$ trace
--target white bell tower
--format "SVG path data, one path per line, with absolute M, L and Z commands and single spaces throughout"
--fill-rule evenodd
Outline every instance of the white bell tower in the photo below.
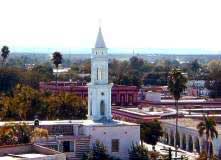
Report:
M 91 83 L 88 84 L 88 119 L 95 120 L 93 121 L 106 120 L 112 120 L 111 105 L 111 89 L 113 84 L 108 84 L 108 58 L 107 49 L 103 37 L 101 30 L 101 28 L 99 28 L 99 30 L 96 41 L 95 48 L 92 49 L 91 62 Z

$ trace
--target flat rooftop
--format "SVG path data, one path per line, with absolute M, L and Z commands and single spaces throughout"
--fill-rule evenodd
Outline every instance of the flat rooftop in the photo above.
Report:
M 43 125 L 41 126 L 48 125 L 87 125 L 85 126 L 92 125 L 97 125 L 95 126 L 103 125 L 107 125 L 105 126 L 112 125 L 110 126 L 117 125 L 136 125 L 138 124 L 122 121 L 117 120 L 107 121 L 103 120 L 99 121 L 85 120 L 51 120 L 51 121 L 49 120 L 45 121 L 40 120 L 39 123 L 39 125 Z M 34 125 L 34 121 L 6 121 L 4 122 L 0 122 L 0 126 L 2 126 L 8 123 L 18 123 L 23 122 L 28 124 L 29 125 Z
M 206 102 L 206 100 L 204 99 L 182 99 L 178 101 L 180 102 L 178 103 L 199 103 Z M 159 102 L 163 103 L 174 103 L 176 102 L 172 99 L 164 99 Z
M 39 125 L 65 125 L 70 124 L 68 125 L 73 124 L 73 125 L 76 124 L 83 124 L 85 120 L 39 120 Z M 3 121 L 5 122 L 0 122 L 0 126 L 2 126 L 7 123 L 18 123 L 23 122 L 28 124 L 29 125 L 34 125 L 34 121 Z
M 221 108 L 208 108 L 202 107 L 200 108 L 193 108 L 187 109 L 183 109 L 181 110 L 188 111 L 221 111 Z
M 28 154 L 23 154 L 9 155 L 0 157 L 0 160 L 21 160 L 27 158 L 34 158 L 32 159 L 36 158 L 45 157 L 45 158 L 49 155 L 34 153 L 26 153 Z
M 34 144 L 19 144 L 17 145 L 8 145 L 0 146 L 0 160 L 14 160 L 39 159 L 48 159 L 50 158 L 52 160 L 57 159 L 59 156 L 61 160 L 67 159 L 66 158 L 65 154 L 51 149 Z
M 134 114 L 142 116 L 161 116 L 169 114 L 174 114 L 176 113 L 175 109 L 167 107 L 158 107 L 160 108 L 154 107 L 143 107 L 141 108 L 136 107 L 132 108 L 123 108 L 117 109 L 117 110 L 125 112 Z
M 181 127 L 188 128 L 192 129 L 197 130 L 197 125 L 202 121 L 200 120 L 188 118 L 180 118 L 178 121 L 178 126 Z M 159 121 L 161 121 L 161 122 L 170 124 L 175 125 L 176 123 L 175 124 L 175 119 L 164 119 Z M 220 135 L 221 133 L 221 125 L 219 124 L 217 124 L 217 130 Z
M 117 120 L 108 121 L 104 120 L 96 121 L 89 120 L 85 120 L 83 125 L 88 126 L 107 126 L 105 127 L 112 126 L 110 127 L 117 126 L 121 126 L 125 125 L 136 126 L 140 124 L 138 124 L 129 122 Z

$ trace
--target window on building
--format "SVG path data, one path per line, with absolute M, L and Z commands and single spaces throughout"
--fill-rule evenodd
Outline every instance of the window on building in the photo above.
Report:
M 63 152 L 70 152 L 70 141 L 64 141 L 63 144 Z
M 97 80 L 98 80 L 99 68 L 97 68 Z
M 119 139 L 112 139 L 112 152 L 119 152 Z
M 103 116 L 105 115 L 105 104 L 103 100 L 100 102 L 100 115 Z
M 105 75 L 104 69 L 101 67 L 99 68 L 97 68 L 97 74 L 96 77 L 97 75 L 97 80 L 103 80 Z
M 101 71 L 101 80 L 105 79 L 104 78 L 104 69 L 101 69 L 100 73 Z
M 75 150 L 73 149 L 75 149 L 74 145 L 74 141 L 64 141 L 63 144 L 62 148 L 63 146 L 63 152 L 74 152 Z
M 92 115 L 92 98 L 90 101 L 90 115 Z

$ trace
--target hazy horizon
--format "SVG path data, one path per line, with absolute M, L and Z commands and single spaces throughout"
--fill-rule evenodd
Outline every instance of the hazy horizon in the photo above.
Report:
M 108 48 L 108 53 L 111 54 L 135 54 L 133 55 L 140 54 L 166 54 L 185 55 L 198 55 L 202 54 L 204 55 L 215 54 L 213 55 L 221 54 L 221 51 L 215 51 L 206 49 L 188 48 L 132 48 Z M 40 53 L 49 54 L 55 52 L 53 51 L 58 51 L 62 53 L 63 54 L 90 54 L 91 52 L 91 48 L 62 48 L 58 49 L 50 48 L 20 48 L 18 49 L 11 49 L 11 52 L 16 53 L 32 53 L 36 54 Z

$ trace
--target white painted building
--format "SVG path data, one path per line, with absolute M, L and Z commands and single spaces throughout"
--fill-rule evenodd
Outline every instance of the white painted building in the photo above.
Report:
M 89 121 L 85 121 L 84 126 L 84 130 L 85 134 L 91 136 L 91 145 L 97 140 L 101 141 L 107 148 L 109 154 L 118 157 L 122 159 L 128 159 L 128 151 L 133 143 L 140 143 L 140 125 L 121 121 L 112 120 L 111 105 L 111 89 L 113 85 L 108 83 L 108 50 L 106 47 L 101 30 L 99 27 L 99 30 L 95 46 L 92 50 L 91 61 L 91 83 L 88 84 L 88 117 Z
M 178 137 L 177 142 L 178 146 L 180 149 L 185 150 L 189 152 L 201 153 L 201 152 L 206 150 L 206 145 L 207 141 L 205 135 L 201 137 L 198 132 L 197 127 L 197 126 L 200 122 L 200 120 L 184 118 L 180 119 L 179 118 L 178 129 Z M 176 142 L 175 133 L 176 124 L 175 126 L 175 119 L 168 119 L 166 120 L 161 120 L 162 127 L 164 132 L 164 135 L 161 140 L 163 143 L 171 145 L 171 146 L 175 146 Z M 211 152 L 216 155 L 220 157 L 221 157 L 221 129 L 219 124 L 216 128 L 218 132 L 218 137 L 213 139 L 211 143 Z
M 147 91 L 149 92 L 145 92 L 145 100 L 152 102 L 161 102 L 161 93 L 157 92 Z
M 102 35 L 101 28 L 99 28 L 99 30 L 96 41 L 95 48 L 92 49 L 91 62 L 91 83 L 88 84 L 88 118 L 95 121 L 104 119 L 108 120 L 112 120 L 111 109 L 111 89 L 113 85 L 114 84 L 108 84 L 108 60 L 107 49 Z

